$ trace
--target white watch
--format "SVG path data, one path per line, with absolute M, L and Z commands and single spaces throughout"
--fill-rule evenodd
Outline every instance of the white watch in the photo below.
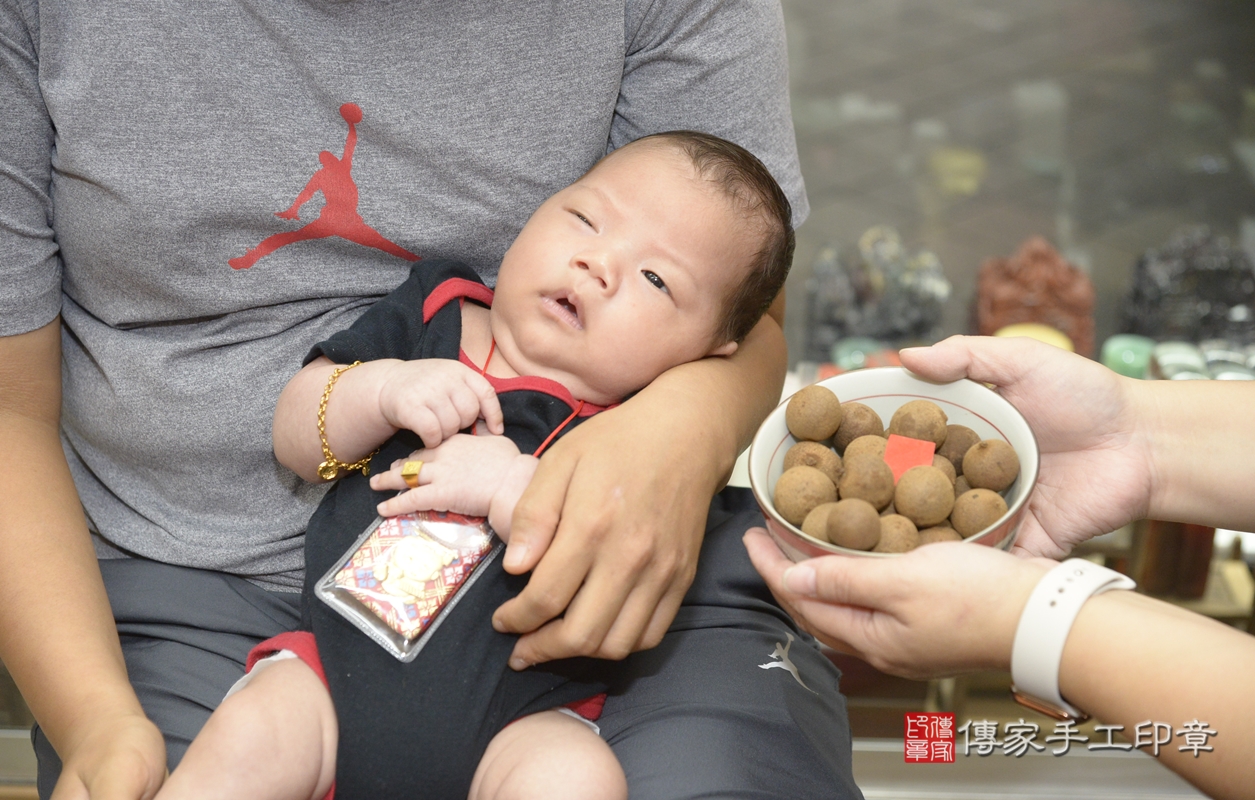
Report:
M 1127 576 L 1083 559 L 1074 558 L 1063 562 L 1042 577 L 1032 593 L 1021 615 L 1014 640 L 1011 664 L 1013 697 L 1022 705 L 1058 720 L 1084 720 L 1089 716 L 1067 703 L 1060 694 L 1058 680 L 1064 645 L 1077 615 L 1086 601 L 1094 595 L 1114 589 L 1133 589 L 1137 584 Z

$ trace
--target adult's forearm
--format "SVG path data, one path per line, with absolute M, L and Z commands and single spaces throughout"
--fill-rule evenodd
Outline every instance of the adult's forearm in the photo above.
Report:
M 1133 398 L 1131 411 L 1148 438 L 1153 461 L 1150 518 L 1189 522 L 1243 530 L 1255 530 L 1255 495 L 1251 481 L 1255 466 L 1255 386 L 1248 382 L 1207 381 L 1155 381 L 1137 383 L 1131 390 Z
M 787 350 L 781 326 L 770 316 L 765 316 L 751 332 L 732 356 L 707 358 L 673 368 L 644 389 L 633 400 L 652 400 L 663 404 L 663 413 L 683 415 L 694 436 L 702 442 L 702 451 L 713 459 L 711 463 L 719 477 L 726 480 L 739 453 L 748 445 L 761 422 L 779 402 L 787 365 Z
M 118 715 L 143 713 L 128 681 L 116 630 L 77 494 L 63 453 L 58 431 L 60 400 L 60 320 L 31 333 L 0 339 L 0 439 L 7 444 L 6 458 L 0 464 L 0 563 L 0 655 L 34 714 L 58 751 L 64 754 L 87 723 Z
M 1161 746 L 1159 759 L 1211 796 L 1222 798 L 1247 796 L 1255 779 L 1255 761 L 1248 756 L 1255 747 L 1255 721 L 1248 712 L 1255 706 L 1255 638 L 1214 621 L 1139 594 L 1120 591 L 1093 597 L 1082 609 L 1067 640 L 1060 669 L 1060 691 L 1067 700 L 1107 724 L 1120 724 L 1131 741 L 1137 734 L 1137 726 L 1147 720 L 1172 726 L 1171 741 Z M 1203 742 L 1214 750 L 1195 753 L 1178 749 L 1190 743 L 1185 737 L 1175 735 L 1195 719 L 1217 734 Z M 1153 726 L 1142 727 L 1148 736 L 1156 736 Z M 1168 738 L 1161 727 L 1158 737 Z

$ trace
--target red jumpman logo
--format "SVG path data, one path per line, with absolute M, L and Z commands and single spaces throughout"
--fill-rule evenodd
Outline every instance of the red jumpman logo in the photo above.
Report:
M 319 191 L 324 194 L 325 203 L 317 219 L 296 230 L 271 235 L 241 257 L 229 259 L 230 266 L 237 270 L 250 268 L 260 259 L 285 246 L 299 241 L 337 236 L 368 247 L 376 248 L 409 261 L 418 261 L 419 257 L 385 238 L 364 222 L 358 211 L 359 193 L 351 174 L 353 153 L 357 138 L 355 125 L 362 120 L 362 110 L 353 102 L 340 106 L 340 114 L 349 125 L 343 156 L 338 158 L 328 151 L 319 152 L 322 167 L 315 172 L 289 209 L 275 214 L 282 219 L 299 220 L 299 209 Z

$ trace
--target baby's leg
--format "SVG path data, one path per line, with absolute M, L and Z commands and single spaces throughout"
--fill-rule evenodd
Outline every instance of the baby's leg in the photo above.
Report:
M 266 664 L 243 689 L 225 699 L 193 741 L 183 759 L 157 795 L 157 800 L 235 800 L 245 797 L 255 800 L 321 800 L 330 788 L 334 779 L 338 726 L 330 694 L 316 673 L 300 660 L 293 658 Z
M 472 783 L 469 800 L 578 800 L 586 798 L 601 800 L 627 800 L 627 785 L 624 773 L 609 745 L 585 723 L 557 710 L 550 710 L 525 717 L 510 724 L 493 738 L 480 762 Z

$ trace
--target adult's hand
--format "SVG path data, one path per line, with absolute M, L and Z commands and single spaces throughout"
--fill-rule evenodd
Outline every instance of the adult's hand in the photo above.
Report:
M 51 798 L 57 800 L 148 800 L 155 796 L 166 776 L 166 757 L 164 741 L 159 730 L 145 716 L 132 714 L 113 719 L 97 720 L 84 732 L 64 759 L 62 771 Z
M 492 623 L 499 630 L 523 633 L 510 662 L 515 668 L 575 655 L 617 659 L 660 642 L 692 581 L 710 499 L 721 476 L 705 463 L 705 444 L 679 415 L 663 413 L 641 397 L 591 418 L 556 443 L 546 454 L 516 510 L 504 568 L 516 574 L 535 568 L 526 590 L 497 610 Z
M 759 424 L 779 401 L 787 358 L 782 328 L 783 293 L 732 356 L 707 358 L 671 369 L 622 405 L 591 418 L 558 441 L 541 459 L 536 473 L 516 507 L 503 567 L 515 574 L 534 571 L 525 590 L 494 613 L 494 628 L 521 634 L 509 664 L 515 668 L 576 655 L 616 659 L 660 643 L 692 582 L 711 497 L 731 473 L 737 454 L 748 444 Z
M 1036 583 L 1056 563 L 1045 559 L 1017 558 L 995 549 L 960 543 L 940 543 L 925 546 L 897 557 L 881 559 L 835 556 L 817 557 L 795 564 L 784 555 L 763 528 L 747 531 L 744 540 L 752 562 L 780 603 L 803 628 L 834 649 L 858 656 L 883 672 L 918 679 L 984 669 L 1008 669 L 1018 619 Z
M 1138 383 L 1085 358 L 1030 339 L 954 336 L 928 348 L 911 348 L 901 351 L 902 364 L 918 375 L 942 382 L 966 377 L 992 385 L 1025 416 L 1037 439 L 1041 455 L 1038 481 L 1015 547 L 1017 553 L 1058 558 L 1067 555 L 1076 544 L 1146 516 L 1153 483 L 1150 437 L 1135 396 Z

